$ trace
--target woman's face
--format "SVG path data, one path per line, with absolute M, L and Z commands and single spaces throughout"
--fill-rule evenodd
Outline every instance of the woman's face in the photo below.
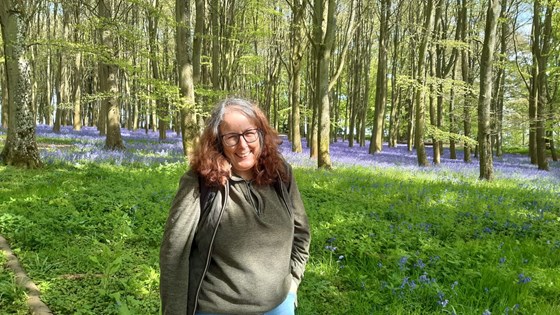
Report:
M 252 179 L 253 174 L 252 169 L 256 164 L 258 157 L 261 152 L 260 132 L 258 132 L 256 124 L 239 110 L 234 108 L 227 110 L 220 125 L 221 138 L 220 139 L 223 148 L 224 154 L 232 166 L 233 172 L 247 180 Z

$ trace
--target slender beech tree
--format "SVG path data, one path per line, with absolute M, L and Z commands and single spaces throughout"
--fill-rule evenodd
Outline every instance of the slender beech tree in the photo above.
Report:
M 370 142 L 369 153 L 372 154 L 377 153 L 382 151 L 385 115 L 386 102 L 387 96 L 387 68 L 389 35 L 389 19 L 391 15 L 391 0 L 380 0 L 380 20 L 378 42 L 377 75 L 376 83 L 374 113 L 372 137 Z
M 74 55 L 73 73 L 73 77 L 71 90 L 72 92 L 71 99 L 73 103 L 73 129 L 77 131 L 81 130 L 82 124 L 82 104 L 81 100 L 82 96 L 83 67 L 82 56 L 82 50 L 77 50 Z M 79 23 L 81 7 L 81 5 L 79 1 L 73 5 L 74 23 L 75 24 Z M 76 26 L 73 32 L 73 40 L 75 44 L 81 41 L 81 33 Z
M 119 100 L 117 96 L 119 92 L 118 79 L 118 69 L 114 59 L 117 55 L 117 48 L 114 31 L 114 25 L 110 22 L 113 20 L 114 6 L 113 0 L 98 0 L 98 4 L 99 16 L 101 20 L 101 43 L 105 51 L 105 58 L 100 62 L 99 67 L 100 91 L 104 93 L 103 106 L 105 110 L 104 114 L 106 118 L 106 135 L 105 148 L 109 150 L 121 150 L 125 148 L 121 135 L 120 114 L 120 107 Z
M 401 17 L 400 12 L 397 12 L 397 20 L 394 25 L 394 30 L 392 34 L 392 44 L 393 48 L 392 51 L 391 74 L 391 105 L 389 123 L 389 141 L 388 143 L 389 147 L 396 147 L 399 139 L 399 135 L 401 110 L 401 103 L 402 87 L 399 86 L 397 81 L 399 74 L 398 72 L 399 68 L 399 64 L 403 64 L 403 49 L 400 49 L 401 32 L 401 28 L 398 21 Z
M 496 156 L 502 156 L 502 135 L 503 117 L 504 101 L 506 69 L 505 65 L 507 58 L 507 49 L 508 45 L 507 40 L 510 35 L 509 28 L 507 21 L 507 13 L 509 0 L 502 0 L 500 16 L 502 20 L 500 24 L 500 42 L 498 64 L 494 81 L 493 93 L 491 105 L 491 112 L 492 116 L 491 127 L 493 131 L 492 138 L 492 147 L 494 150 Z
M 65 108 L 69 102 L 69 96 L 68 65 L 65 61 L 69 58 L 67 51 L 64 47 L 60 46 L 57 50 L 58 63 L 56 73 L 55 85 L 56 101 L 55 119 L 53 129 L 54 132 L 60 132 L 61 125 L 63 124 L 63 116 L 65 112 Z M 69 39 L 69 23 L 70 11 L 62 4 L 62 33 L 60 39 L 61 42 L 67 42 Z
M 556 1 L 544 1 L 546 5 L 543 5 L 543 0 L 535 0 L 533 8 L 532 46 L 533 62 L 533 75 L 531 79 L 533 92 L 533 97 L 531 100 L 535 109 L 533 117 L 535 118 L 534 127 L 535 127 L 534 144 L 536 151 L 538 169 L 548 171 L 549 167 L 546 155 L 545 128 L 548 108 L 547 103 L 548 99 L 547 90 L 547 81 L 548 61 L 551 50 L 552 32 L 552 19 Z M 544 11 L 544 17 L 542 17 Z
M 316 63 L 315 90 L 314 100 L 318 115 L 318 167 L 323 168 L 330 169 L 332 166 L 330 158 L 331 114 L 331 110 L 329 96 L 329 92 L 336 83 L 343 69 L 346 54 L 354 29 L 354 19 L 355 15 L 354 6 L 354 2 L 350 1 L 348 5 L 350 15 L 341 41 L 342 47 L 338 56 L 335 69 L 334 74 L 330 75 L 330 66 L 332 55 L 334 49 L 337 24 L 335 16 L 337 9 L 337 1 L 333 0 L 315 0 L 314 5 L 313 12 L 313 44 L 316 49 L 316 54 L 313 59 Z
M 455 98 L 457 87 L 456 89 L 457 71 L 457 64 L 454 64 L 452 71 L 452 84 L 450 92 L 449 108 L 448 113 L 449 111 L 449 131 L 451 135 L 458 133 L 456 124 L 457 116 L 455 113 L 455 106 L 456 96 Z M 450 154 L 449 158 L 454 160 L 457 159 L 456 145 L 456 141 L 454 136 L 449 136 L 449 148 Z
M 463 121 L 464 137 L 470 137 L 471 129 L 471 105 L 473 96 L 471 90 L 472 84 L 474 81 L 472 54 L 469 49 L 463 48 L 461 51 L 461 70 L 462 78 L 465 83 L 466 89 L 465 87 L 463 110 Z M 460 28 L 461 39 L 465 44 L 470 46 L 470 39 L 468 39 L 468 5 L 467 0 L 458 0 L 460 3 L 459 9 L 458 28 Z M 464 162 L 471 162 L 471 145 L 464 141 Z
M 195 85 L 201 83 L 202 69 L 201 61 L 202 55 L 203 40 L 205 36 L 205 19 L 206 9 L 205 0 L 195 0 L 195 25 L 193 41 L 193 55 L 192 59 L 193 69 L 193 80 Z
M 348 146 L 353 147 L 355 139 L 361 147 L 365 145 L 365 137 L 366 117 L 368 109 L 370 88 L 371 61 L 373 57 L 371 51 L 374 39 L 374 13 L 372 1 L 357 0 L 356 5 L 356 17 L 358 22 L 352 40 L 348 76 L 349 85 L 347 89 L 348 93 L 347 106 L 349 110 Z
M 1 0 L 0 5 L 0 20 L 4 49 L 5 63 L 4 61 L 8 99 L 8 127 L 6 139 L 0 158 L 4 164 L 28 168 L 37 168 L 42 166 L 35 136 L 35 118 L 31 101 L 29 60 L 27 58 L 27 26 L 28 14 L 33 11 L 31 7 L 27 7 L 26 2 L 10 0 Z
M 434 24 L 434 0 L 428 0 L 425 6 L 425 20 L 423 26 L 424 31 L 422 35 L 421 42 L 418 53 L 418 60 L 417 64 L 418 70 L 417 86 L 415 94 L 415 104 L 416 108 L 415 115 L 415 142 L 418 164 L 420 166 L 428 166 L 424 142 L 425 124 L 425 105 L 424 101 L 425 75 L 425 58 L 428 48 L 428 43 L 432 33 Z
M 301 123 L 301 117 L 300 112 L 302 64 L 304 55 L 307 45 L 305 39 L 304 26 L 306 7 L 306 1 L 302 0 L 293 0 L 288 2 L 292 12 L 292 20 L 290 26 L 290 52 L 289 66 L 290 88 L 291 114 L 290 112 L 291 129 L 290 136 L 291 134 L 292 152 L 302 153 L 302 148 L 301 131 L 300 127 Z
M 314 44 L 316 47 L 316 55 L 314 59 L 317 64 L 317 69 L 315 81 L 315 105 L 318 110 L 318 168 L 331 168 L 331 164 L 329 148 L 330 142 L 330 122 L 329 83 L 329 70 L 332 48 L 334 44 L 336 24 L 335 14 L 336 10 L 336 0 L 314 0 L 314 23 L 313 27 L 314 33 Z
M 160 17 L 161 7 L 159 0 L 152 0 L 150 5 L 146 13 L 148 21 L 148 36 L 150 60 L 150 66 L 154 85 L 157 85 L 162 78 L 160 67 L 160 59 L 158 55 L 157 34 L 158 26 Z M 166 131 L 169 125 L 169 115 L 167 105 L 163 96 L 158 95 L 155 100 L 156 104 L 157 119 L 158 123 L 159 139 L 162 140 L 166 139 Z
M 501 7 L 500 0 L 490 0 L 488 3 L 488 8 L 486 16 L 486 20 L 484 40 L 482 51 L 480 72 L 480 85 L 478 105 L 478 142 L 480 170 L 480 179 L 493 180 L 492 144 L 491 139 L 492 133 L 490 121 L 491 119 L 490 115 L 493 81 L 492 72 L 493 74 L 493 66 L 494 52 L 496 40 L 496 31 Z
M 448 0 L 440 0 L 436 6 L 435 23 L 435 52 L 434 71 L 436 78 L 434 85 L 436 93 L 435 97 L 436 103 L 430 116 L 432 127 L 441 130 L 443 126 L 444 90 L 444 83 L 447 77 L 455 65 L 459 51 L 455 44 L 451 50 L 450 56 L 447 53 L 448 48 L 446 44 L 450 35 L 450 18 L 448 13 L 451 2 Z M 443 140 L 441 137 L 433 136 L 433 163 L 437 165 L 441 163 L 441 153 L 443 150 Z M 460 40 L 460 35 L 459 28 L 455 28 L 455 34 L 454 38 L 456 42 Z
M 408 86 L 407 96 L 405 101 L 405 105 L 407 126 L 406 136 L 407 140 L 407 148 L 409 152 L 412 152 L 414 143 L 415 123 L 414 117 L 416 104 L 414 102 L 414 95 L 415 91 L 413 83 Z M 410 61 L 410 65 L 407 70 L 412 81 L 417 81 L 418 76 L 417 64 L 413 61 L 417 56 L 418 51 L 417 36 L 411 36 L 410 44 L 408 46 L 408 60 Z M 409 23 L 406 23 L 407 27 L 404 32 L 406 34 L 414 34 L 416 30 L 415 26 L 421 18 L 417 15 L 420 15 L 422 10 L 417 10 L 413 4 L 408 7 L 408 13 Z
M 220 53 L 220 40 L 221 36 L 219 19 L 220 13 L 220 0 L 210 0 L 210 14 L 211 20 L 210 20 L 212 35 L 212 41 L 211 62 L 212 66 L 211 70 L 212 86 L 215 91 L 221 89 L 221 81 L 220 79 L 221 75 L 220 66 L 221 62 Z
M 176 57 L 177 61 L 179 85 L 182 102 L 180 110 L 180 123 L 184 154 L 188 156 L 192 150 L 194 144 L 197 140 L 199 136 L 194 105 L 195 101 L 193 73 L 192 57 L 193 51 L 193 39 L 191 33 L 192 26 L 190 18 L 191 12 L 191 0 L 175 0 L 177 30 L 176 28 Z

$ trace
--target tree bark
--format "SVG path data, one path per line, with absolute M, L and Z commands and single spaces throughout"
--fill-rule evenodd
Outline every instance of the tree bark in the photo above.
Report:
M 289 2 L 292 10 L 292 19 L 290 27 L 290 45 L 291 49 L 290 68 L 289 75 L 290 73 L 291 97 L 291 133 L 292 152 L 302 153 L 302 149 L 301 128 L 300 130 L 301 120 L 300 110 L 301 88 L 301 69 L 306 45 L 304 41 L 304 22 L 306 6 L 306 2 L 302 0 L 296 0 Z
M 372 136 L 369 149 L 369 153 L 372 154 L 377 153 L 382 151 L 383 137 L 383 131 L 387 93 L 387 62 L 389 33 L 389 20 L 391 5 L 391 0 L 381 0 L 379 33 L 378 42 L 377 78 L 376 79 L 376 92 L 374 110 L 374 122 Z
M 418 87 L 416 88 L 415 101 L 416 110 L 415 113 L 415 142 L 418 164 L 420 166 L 428 166 L 424 142 L 425 116 L 424 85 L 425 87 L 425 57 L 427 52 L 428 42 L 431 37 L 434 23 L 434 0 L 428 0 L 425 9 L 425 15 L 424 30 L 418 54 Z
M 193 55 L 192 59 L 193 69 L 193 80 L 195 85 L 201 82 L 201 66 L 202 48 L 203 40 L 205 33 L 204 29 L 205 17 L 206 11 L 205 0 L 195 0 L 195 25 L 193 43 Z
M 5 67 L 2 67 L 2 69 L 0 69 L 0 85 L 2 88 L 1 92 L 2 94 L 2 109 L 1 107 L 2 114 L 0 118 L 1 120 L 1 125 L 3 129 L 7 129 L 8 127 L 9 108 L 8 93 L 8 88 L 6 78 L 6 74 Z
M 194 84 L 192 59 L 193 49 L 193 40 L 190 32 L 191 28 L 190 16 L 191 10 L 191 4 L 189 0 L 176 0 L 175 4 L 177 28 L 176 33 L 176 55 L 178 66 L 178 71 L 179 85 L 182 101 L 180 112 L 180 121 L 183 146 L 183 153 L 187 156 L 190 154 L 199 136 L 196 120 L 196 113 L 194 110 L 195 101 Z
M 485 35 L 481 58 L 480 75 L 480 85 L 478 105 L 478 138 L 480 179 L 493 180 L 493 175 L 492 144 L 491 139 L 492 134 L 490 109 L 491 105 L 493 81 L 492 74 L 497 25 L 500 14 L 500 0 L 489 0 L 486 18 Z
M 4 48 L 8 101 L 9 110 L 8 127 L 6 139 L 0 158 L 4 164 L 27 168 L 38 168 L 42 166 L 38 148 L 35 137 L 35 124 L 30 95 L 30 75 L 29 62 L 27 58 L 27 47 L 25 41 L 27 35 L 26 28 L 26 9 L 20 1 L 4 0 L 0 2 L 0 23 L 2 27 L 2 36 Z
M 535 89 L 535 115 L 536 119 L 535 126 L 535 136 L 536 152 L 538 169 L 543 170 L 549 170 L 549 167 L 546 155 L 546 144 L 545 139 L 546 133 L 545 128 L 547 117 L 547 104 L 548 100 L 547 81 L 548 57 L 551 50 L 552 26 L 552 17 L 554 9 L 554 3 L 547 1 L 545 12 L 544 21 L 541 21 L 541 11 L 543 8 L 541 0 L 534 1 L 533 17 L 532 52 L 534 61 L 533 66 L 535 75 L 532 79 L 533 83 L 533 89 Z
M 118 70 L 116 65 L 111 60 L 116 57 L 116 46 L 113 29 L 109 22 L 112 20 L 113 8 L 111 0 L 99 0 L 98 5 L 99 15 L 102 20 L 101 39 L 101 43 L 107 52 L 107 60 L 100 62 L 100 70 L 101 92 L 105 94 L 102 102 L 105 109 L 106 125 L 106 134 L 105 149 L 112 150 L 123 150 L 125 147 L 121 137 L 120 110 L 119 101 L 117 97 L 119 91 L 118 86 Z
M 469 50 L 464 48 L 461 52 L 461 70 L 462 78 L 467 87 L 467 91 L 464 96 L 463 111 L 463 132 L 465 137 L 470 137 L 471 129 L 471 110 L 472 96 L 468 89 L 472 84 L 474 80 L 472 73 L 471 56 Z M 468 5 L 466 0 L 461 0 L 461 4 L 459 16 L 459 20 L 461 39 L 465 44 L 469 44 L 469 41 L 467 37 L 468 17 Z M 464 142 L 464 161 L 468 163 L 471 162 L 471 148 L 470 143 Z
M 77 51 L 75 55 L 74 64 L 73 79 L 72 90 L 73 112 L 73 129 L 77 131 L 81 130 L 82 124 L 81 106 L 82 88 L 82 83 L 83 79 L 82 76 L 83 70 L 82 55 L 82 51 Z M 75 23 L 79 23 L 80 9 L 81 7 L 79 3 L 75 5 L 74 16 Z M 74 30 L 74 42 L 80 42 L 80 32 L 76 27 Z
M 316 34 L 315 41 L 315 45 L 318 45 L 316 60 L 317 64 L 316 83 L 316 106 L 318 109 L 318 167 L 328 169 L 332 167 L 330 157 L 329 147 L 330 145 L 330 107 L 328 89 L 329 91 L 329 67 L 331 55 L 331 49 L 334 42 L 336 23 L 334 16 L 336 0 L 315 0 L 315 28 Z

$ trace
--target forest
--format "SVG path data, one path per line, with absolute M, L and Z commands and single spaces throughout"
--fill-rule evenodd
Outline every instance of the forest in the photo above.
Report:
M 293 167 L 310 222 L 312 238 L 309 263 L 298 293 L 298 314 L 560 314 L 560 165 L 558 161 L 560 134 L 560 2 L 556 0 L 376 0 L 0 0 L 0 282 L 0 314 L 160 314 L 158 250 L 171 200 L 211 108 L 225 97 L 235 96 L 253 100 L 264 112 L 281 137 L 280 152 Z
M 8 132 L 2 155 L 4 164 L 34 166 L 42 165 L 33 138 L 32 125 L 41 124 L 52 125 L 55 132 L 63 125 L 71 125 L 77 131 L 83 126 L 96 126 L 102 135 L 107 135 L 107 150 L 125 148 L 117 128 L 159 130 L 162 140 L 168 128 L 182 132 L 186 154 L 199 132 L 209 107 L 224 96 L 235 95 L 253 99 L 265 111 L 273 125 L 289 136 L 294 152 L 302 152 L 302 137 L 306 139 L 319 168 L 331 168 L 329 144 L 342 138 L 351 146 L 365 146 L 368 139 L 370 154 L 381 152 L 383 142 L 392 147 L 404 142 L 410 151 L 416 150 L 419 165 L 439 164 L 444 145 L 449 147 L 451 158 L 457 158 L 456 147 L 462 147 L 464 162 L 471 162 L 472 155 L 480 156 L 481 178 L 492 179 L 492 156 L 501 156 L 505 147 L 526 147 L 531 163 L 544 170 L 548 169 L 548 159 L 558 160 L 555 145 L 559 127 L 558 64 L 558 1 L 537 1 L 507 0 L 501 1 L 433 0 L 424 2 L 348 0 L 310 1 L 297 0 L 275 1 L 167 1 L 163 0 L 25 1 L 3 1 L 0 10 L 3 38 L 2 125 Z M 430 162 L 427 156 L 427 146 L 432 149 Z

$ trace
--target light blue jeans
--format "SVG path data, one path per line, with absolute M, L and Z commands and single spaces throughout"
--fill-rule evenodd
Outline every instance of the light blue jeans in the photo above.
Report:
M 267 312 L 263 313 L 263 315 L 294 315 L 295 313 L 296 293 L 291 291 L 290 291 L 287 296 L 285 300 L 279 305 L 273 309 Z M 199 312 L 198 311 L 194 314 L 199 315 L 218 315 L 218 314 Z

